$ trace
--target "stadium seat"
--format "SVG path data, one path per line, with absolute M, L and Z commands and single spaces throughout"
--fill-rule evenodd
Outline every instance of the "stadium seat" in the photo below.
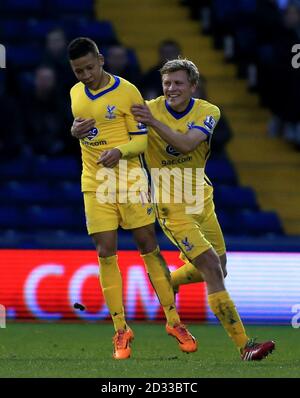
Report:
M 4 94 L 6 87 L 6 76 L 5 78 L 4 74 L 1 73 L 0 76 L 0 97 Z
M 84 229 L 80 233 L 67 230 L 37 230 L 34 239 L 34 247 L 39 248 L 45 248 L 52 249 L 50 248 L 59 249 L 94 249 L 93 243 L 91 238 L 87 234 L 85 226 L 83 225 Z
M 53 189 L 47 182 L 12 181 L 5 184 L 3 188 L 2 195 L 4 196 L 13 203 L 26 204 L 36 204 L 48 202 L 52 202 L 55 198 L 55 193 Z
M 1 11 L 2 11 L 4 15 L 9 15 L 15 17 L 15 16 L 30 17 L 39 16 L 42 14 L 43 10 L 43 5 L 44 1 L 42 0 L 1 0 Z
M 254 236 L 269 235 L 280 235 L 284 234 L 282 226 L 278 217 L 276 213 L 272 211 L 267 211 L 265 212 L 243 210 L 237 214 L 237 220 L 239 224 L 239 228 L 246 234 Z
M 225 2 L 222 0 L 213 0 L 212 4 L 214 16 L 216 17 L 218 21 L 223 22 L 227 20 L 235 19 L 233 18 L 238 14 L 238 9 L 236 0 L 228 0 Z
M 11 160 L 7 161 L 4 161 L 0 162 L 0 178 L 3 180 L 8 180 L 16 178 L 22 178 L 28 176 L 30 173 L 30 162 L 28 158 L 20 158 Z
M 248 61 L 254 60 L 254 59 L 256 55 L 256 46 L 257 40 L 255 27 L 250 26 L 243 26 L 238 28 L 235 33 L 236 45 L 237 56 L 243 58 L 241 57 L 245 57 Z
M 63 156 L 59 157 L 51 158 L 45 156 L 41 156 L 33 160 L 34 164 L 33 173 L 34 177 L 44 179 L 50 178 L 57 179 L 70 179 L 75 178 L 79 180 L 80 176 L 80 169 L 79 164 L 76 159 L 70 156 Z
M 112 25 L 110 21 L 89 21 L 81 20 L 79 23 L 74 25 L 74 30 L 70 33 L 72 37 L 83 36 L 92 37 L 94 40 L 99 42 L 100 46 L 105 45 L 112 44 L 117 42 L 116 35 Z
M 18 248 L 22 248 L 24 247 L 23 240 L 23 233 L 18 230 L 13 229 L 3 230 L 1 228 L 0 233 L 0 248 L 3 249 L 7 249 L 11 248 L 13 249 Z
M 257 8 L 257 4 L 256 0 L 240 0 L 236 3 L 238 3 L 238 8 L 240 12 L 240 13 L 247 14 L 254 14 Z
M 259 45 L 257 49 L 258 57 L 260 62 L 268 64 L 271 64 L 276 56 L 276 52 L 274 46 L 266 43 Z
M 52 9 L 55 9 L 58 15 L 65 14 L 69 15 L 86 16 L 91 16 L 93 15 L 94 7 L 94 1 L 92 0 L 54 0 L 50 3 L 52 4 Z
M 232 210 L 233 211 L 239 209 L 250 209 L 257 210 L 258 208 L 255 193 L 252 188 L 248 187 L 230 186 L 218 185 L 214 190 L 214 196 L 216 208 Z
M 71 207 L 63 206 L 58 207 L 42 206 L 32 206 L 27 209 L 26 215 L 30 222 L 32 228 L 44 228 L 67 229 L 80 228 L 84 226 L 85 222 L 81 208 L 75 209 Z
M 15 42 L 19 42 L 24 39 L 24 34 L 26 27 L 26 23 L 22 20 L 7 19 L 5 20 L 1 20 L 0 23 L 0 27 L 1 39 L 2 43 L 11 44 Z M 25 38 L 26 40 L 26 36 L 25 34 Z
M 6 228 L 6 229 L 26 226 L 27 222 L 25 218 L 24 219 L 24 214 L 23 209 L 20 208 L 16 206 L 6 205 L 8 206 L 1 206 L 0 209 L 0 228 L 2 229 Z
M 75 182 L 65 181 L 61 183 L 59 183 L 56 187 L 62 200 L 64 204 L 68 203 L 75 204 L 79 204 L 83 203 L 83 196 L 81 190 L 81 186 L 79 182 Z
M 211 179 L 212 183 L 224 184 L 229 185 L 236 185 L 237 183 L 237 177 L 234 168 L 230 162 L 225 158 L 221 159 L 211 159 L 207 162 L 206 171 L 207 176 Z
M 63 29 L 62 22 L 61 24 L 59 20 L 52 19 L 54 20 L 43 20 L 31 19 L 27 22 L 26 31 L 27 40 L 34 41 L 38 40 L 39 41 L 44 43 L 47 33 L 55 28 L 62 27 Z
M 19 69 L 28 68 L 33 68 L 37 66 L 41 59 L 42 55 L 43 49 L 37 46 L 27 45 L 18 45 L 14 46 L 10 45 L 7 48 L 7 59 L 14 67 Z
M 216 211 L 217 217 L 223 233 L 228 234 L 236 234 L 237 230 L 237 226 L 235 220 L 235 216 L 234 214 L 224 210 L 217 209 Z

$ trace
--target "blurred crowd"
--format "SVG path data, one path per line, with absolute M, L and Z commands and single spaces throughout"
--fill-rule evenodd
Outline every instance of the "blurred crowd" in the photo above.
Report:
M 300 148 L 300 114 L 299 110 L 300 96 L 300 69 L 297 69 L 292 66 L 292 48 L 295 44 L 300 43 L 300 1 L 292 1 L 288 3 L 284 9 L 280 9 L 274 2 L 270 1 L 266 6 L 260 10 L 259 31 L 260 47 L 261 55 L 258 61 L 258 87 L 263 103 L 271 109 L 273 115 L 269 123 L 268 129 L 271 136 L 275 136 L 282 135 L 288 141 L 294 143 Z M 264 17 L 270 14 L 270 18 Z
M 270 109 L 272 113 L 268 126 L 269 136 L 281 136 L 300 147 L 300 114 L 297 107 L 300 102 L 300 69 L 293 68 L 291 60 L 293 56 L 292 49 L 294 44 L 300 43 L 300 0 L 227 0 L 225 5 L 222 0 L 182 0 L 183 5 L 190 7 L 192 17 L 200 21 L 204 33 L 213 35 L 215 48 L 223 48 L 226 61 L 238 63 L 239 76 L 247 79 L 249 89 L 258 92 L 262 104 Z M 53 25 L 43 36 L 42 50 L 30 61 L 30 47 L 18 54 L 18 48 L 9 52 L 16 57 L 8 58 L 7 68 L 0 71 L 0 89 L 2 132 L 0 139 L 0 154 L 4 157 L 8 157 L 34 153 L 52 155 L 76 153 L 78 146 L 70 136 L 69 131 L 72 120 L 69 98 L 70 87 L 76 82 L 68 62 L 66 49 L 70 36 L 61 25 Z M 124 47 L 116 37 L 107 41 L 95 38 L 105 58 L 105 68 L 108 72 L 126 78 L 137 86 L 145 99 L 150 99 L 162 94 L 162 90 L 159 70 L 165 61 L 183 54 L 179 44 L 172 39 L 160 42 L 156 63 L 146 73 L 142 73 L 134 50 Z M 232 134 L 227 121 L 222 117 L 213 142 L 215 151 L 222 150 Z M 206 99 L 205 79 L 202 75 L 197 96 Z M 96 34 L 99 30 L 98 22 L 87 22 L 84 26 Z M 33 31 L 32 35 L 42 34 L 29 19 L 29 28 Z M 6 33 L 12 28 L 17 36 L 17 29 L 10 20 Z M 111 30 L 107 21 L 100 31 Z M 80 20 L 76 29 L 79 31 L 83 24 Z M 8 37 L 13 39 L 13 33 L 8 33 Z
M 229 62 L 235 62 L 238 66 L 239 77 L 247 79 L 249 89 L 259 94 L 262 105 L 271 109 L 272 115 L 267 127 L 270 136 L 281 136 L 289 142 L 300 148 L 300 114 L 298 109 L 300 100 L 300 69 L 292 67 L 292 47 L 296 44 L 300 44 L 300 0 L 225 0 L 182 0 L 182 4 L 190 7 L 192 18 L 200 20 L 203 32 L 213 36 L 215 47 L 223 49 L 225 58 Z
M 71 72 L 67 57 L 67 41 L 63 30 L 56 29 L 49 32 L 46 38 L 45 47 L 40 60 L 36 67 L 22 71 L 8 64 L 6 69 L 2 71 L 4 78 L 2 82 L 0 115 L 2 122 L 2 132 L 0 140 L 0 148 L 1 156 L 6 157 L 35 154 L 55 155 L 65 153 L 71 153 L 76 149 L 73 141 L 67 133 L 69 131 L 72 118 L 69 102 L 69 88 L 76 82 Z
M 1 71 L 2 77 L 0 98 L 1 102 L 0 113 L 3 128 L 0 140 L 0 152 L 2 158 L 8 158 L 24 155 L 44 155 L 53 156 L 65 154 L 78 154 L 78 144 L 69 133 L 72 120 L 69 97 L 69 90 L 76 81 L 67 59 L 67 49 L 68 41 L 64 30 L 59 27 L 49 31 L 45 39 L 45 45 L 37 66 L 24 69 L 15 68 L 8 64 L 6 69 Z M 105 69 L 110 73 L 123 77 L 137 86 L 145 99 L 151 99 L 163 94 L 159 69 L 167 60 L 176 58 L 182 54 L 179 44 L 175 41 L 170 39 L 159 43 L 157 62 L 147 73 L 142 74 L 134 51 L 117 42 L 102 48 L 99 42 L 99 47 L 105 58 Z M 223 117 L 220 122 L 213 143 L 215 153 L 222 153 L 226 143 L 231 138 L 231 132 L 227 121 Z M 202 75 L 196 97 L 207 99 L 205 79 Z

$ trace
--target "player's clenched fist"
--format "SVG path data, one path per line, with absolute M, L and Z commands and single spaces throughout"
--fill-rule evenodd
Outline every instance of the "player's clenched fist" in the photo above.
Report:
M 71 128 L 71 132 L 72 136 L 76 138 L 81 139 L 85 137 L 89 134 L 89 132 L 95 125 L 95 120 L 93 119 L 84 119 L 78 117 L 74 119 L 73 124 Z

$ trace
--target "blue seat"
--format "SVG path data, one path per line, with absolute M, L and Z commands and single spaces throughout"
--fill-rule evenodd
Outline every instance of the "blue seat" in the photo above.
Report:
M 72 36 L 83 36 L 92 37 L 94 41 L 99 41 L 100 45 L 112 43 L 116 42 L 116 35 L 112 25 L 110 21 L 86 21 L 82 20 L 78 24 L 74 26 L 74 31 L 72 32 Z
M 14 66 L 19 69 L 26 68 L 32 68 L 36 67 L 39 63 L 41 59 L 42 55 L 42 48 L 36 46 L 28 45 L 21 45 L 23 46 L 18 45 L 14 46 L 10 45 L 7 48 L 7 60 Z
M 27 222 L 25 218 L 24 217 L 24 213 L 22 209 L 17 206 L 6 205 L 0 207 L 0 228 L 9 228 L 21 227 L 26 226 Z
M 35 204 L 49 202 L 53 201 L 55 197 L 55 193 L 49 183 L 45 182 L 17 181 L 12 181 L 4 185 L 4 191 L 6 196 L 9 197 L 12 202 L 28 204 Z
M 76 15 L 81 16 L 86 15 L 91 16 L 93 15 L 94 7 L 94 1 L 92 0 L 54 0 L 50 3 L 52 4 L 52 8 L 54 8 L 58 14 L 59 15 L 62 13 L 70 15 Z
M 16 178 L 20 178 L 28 176 L 30 172 L 30 160 L 27 158 L 18 158 L 8 161 L 4 161 L 0 162 L 0 178 L 7 180 Z
M 267 44 L 262 44 L 258 46 L 257 51 L 259 60 L 263 63 L 265 63 L 269 65 L 271 64 L 276 56 L 276 50 L 274 45 L 266 43 Z
M 256 51 L 256 46 L 257 40 L 255 27 L 249 26 L 243 26 L 241 27 L 240 27 L 236 30 L 235 35 L 237 51 L 242 54 L 249 57 L 247 54 L 248 51 L 250 55 L 254 55 Z
M 213 0 L 212 4 L 213 10 L 213 14 L 217 19 L 218 21 L 222 22 L 228 20 L 234 19 L 236 15 L 237 16 L 238 12 L 237 1 L 235 0 L 229 0 L 225 1 L 221 0 Z
M 30 219 L 31 226 L 36 229 L 37 228 L 45 228 L 66 229 L 81 228 L 85 223 L 82 212 L 81 208 L 74 210 L 73 208 L 65 206 L 54 207 L 46 206 L 33 206 L 28 208 L 26 213 L 27 219 Z
M 63 182 L 58 184 L 56 188 L 59 192 L 59 196 L 64 204 L 70 203 L 71 204 L 79 204 L 83 203 L 83 196 L 81 190 L 81 186 L 79 182 L 75 182 L 65 181 Z
M 255 193 L 252 188 L 248 187 L 230 186 L 218 185 L 220 186 L 215 187 L 214 192 L 214 196 L 216 208 L 232 210 L 233 211 L 239 209 L 250 209 L 257 210 L 258 208 Z
M 264 211 L 266 212 L 259 211 L 255 211 L 243 210 L 237 214 L 237 218 L 240 228 L 246 233 L 253 236 L 270 235 L 280 235 L 284 234 L 283 228 L 281 224 L 280 220 L 276 213 L 272 211 Z
M 34 86 L 34 75 L 32 71 L 27 70 L 24 71 L 19 71 L 19 72 L 17 76 L 18 85 L 20 89 L 23 93 L 32 91 Z
M 4 94 L 6 87 L 6 76 L 5 78 L 4 74 L 0 73 L 0 97 Z
M 61 23 L 57 20 L 53 19 L 54 20 L 46 20 L 30 19 L 27 23 L 26 29 L 26 33 L 28 40 L 37 40 L 44 41 L 46 36 L 48 32 L 56 28 L 61 27 L 62 27 Z
M 70 230 L 48 230 L 43 229 L 41 230 L 36 230 L 33 240 L 34 244 L 34 247 L 38 248 L 59 249 L 76 249 L 74 250 L 83 249 L 93 249 L 93 245 L 92 241 L 86 232 L 86 229 L 78 232 L 74 232 Z
M 79 164 L 75 158 L 70 156 L 64 156 L 52 158 L 42 156 L 34 159 L 34 166 L 33 173 L 35 177 L 44 179 L 45 178 L 62 179 L 70 179 L 75 178 L 79 180 L 80 176 L 80 169 Z
M 257 1 L 255 0 L 239 0 L 237 6 L 238 4 L 238 8 L 241 13 L 250 14 L 256 13 L 255 12 L 257 8 Z
M 23 232 L 21 232 L 19 228 L 17 229 L 0 230 L 0 248 L 3 249 L 7 249 L 12 248 L 10 249 L 20 248 L 24 246 L 22 244 Z
M 11 204 L 15 205 L 15 202 L 18 202 L 14 200 L 14 196 L 11 189 L 11 183 L 16 182 L 14 181 L 12 182 L 5 182 L 1 183 L 0 188 L 1 195 L 0 196 L 0 205 Z
M 223 233 L 228 234 L 236 234 L 237 232 L 237 226 L 235 220 L 235 215 L 227 211 L 223 210 L 221 210 L 217 208 L 216 211 L 217 217 Z
M 213 184 L 215 183 L 227 185 L 237 185 L 237 178 L 236 173 L 232 164 L 225 158 L 221 159 L 214 159 L 208 160 L 206 167 L 206 171 L 205 171 L 207 175 L 211 180 Z
M 242 14 L 253 14 L 256 10 L 256 0 L 213 0 L 212 2 L 213 12 L 214 16 L 221 22 L 228 21 L 233 21 L 237 24 L 239 22 L 237 17 Z
M 1 37 L 2 43 L 5 43 L 20 42 L 20 40 L 23 40 L 25 31 L 26 25 L 25 21 L 21 20 L 13 19 L 7 19 L 5 20 L 1 20 L 0 23 L 0 27 Z
M 3 12 L 8 13 L 13 16 L 19 15 L 24 16 L 24 14 L 32 17 L 34 16 L 38 16 L 42 13 L 43 9 L 43 0 L 1 0 L 2 5 L 1 6 Z

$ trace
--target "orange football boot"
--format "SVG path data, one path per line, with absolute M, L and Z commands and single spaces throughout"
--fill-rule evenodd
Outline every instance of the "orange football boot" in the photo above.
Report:
M 180 323 L 178 323 L 173 326 L 173 327 L 167 324 L 166 326 L 166 330 L 168 334 L 177 339 L 180 349 L 184 352 L 189 353 L 197 351 L 197 342 L 195 338 L 188 330 L 184 324 Z
M 127 330 L 122 329 L 118 330 L 115 334 L 113 338 L 113 343 L 114 347 L 113 356 L 114 359 L 126 359 L 130 358 L 131 352 L 130 344 L 134 337 L 133 331 L 129 328 L 125 329 Z

